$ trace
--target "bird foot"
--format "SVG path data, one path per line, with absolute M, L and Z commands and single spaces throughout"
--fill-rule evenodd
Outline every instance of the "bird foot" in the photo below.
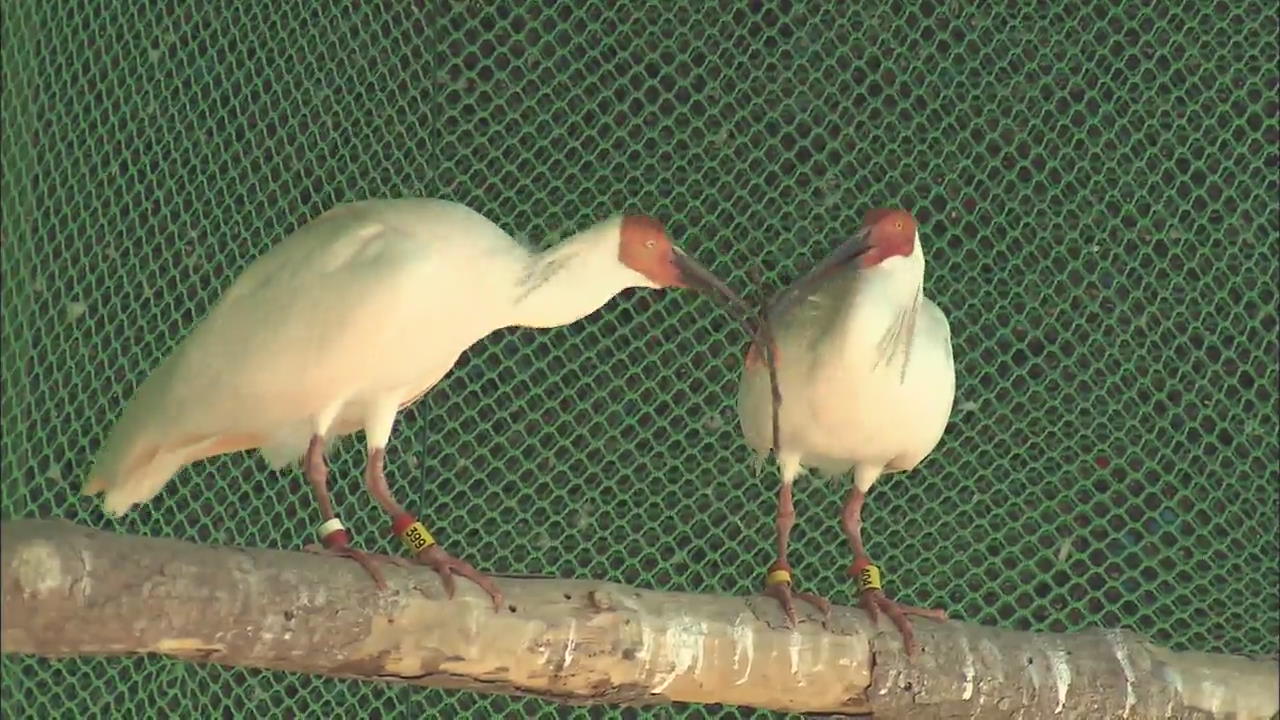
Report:
M 351 547 L 345 543 L 336 543 L 330 546 L 326 546 L 319 544 L 310 544 L 303 547 L 304 551 L 316 554 L 347 558 L 358 562 L 373 579 L 379 590 L 386 590 L 387 586 L 383 575 L 376 563 L 381 562 L 389 562 L 404 567 L 411 567 L 408 563 L 397 557 L 364 552 Z
M 771 566 L 766 577 L 764 594 L 774 598 L 779 602 L 787 618 L 788 626 L 793 629 L 797 626 L 798 620 L 794 605 L 794 599 L 799 599 L 817 608 L 823 615 L 822 625 L 828 629 L 831 618 L 831 606 L 829 601 L 816 594 L 792 590 L 791 585 L 791 568 L 786 562 L 778 561 Z
M 942 621 L 947 619 L 946 610 L 917 607 L 899 603 L 887 596 L 882 590 L 879 569 L 866 558 L 860 557 L 850 567 L 847 573 L 851 576 L 858 579 L 860 588 L 860 605 L 869 616 L 873 624 L 878 623 L 880 611 L 888 616 L 902 636 L 908 657 L 914 656 L 918 648 L 908 616 L 922 617 Z
M 448 598 L 452 599 L 455 592 L 455 583 L 453 578 L 454 574 L 467 578 L 487 592 L 492 599 L 495 612 L 499 611 L 502 605 L 502 595 L 493 580 L 476 569 L 471 564 L 448 553 L 438 544 L 432 544 L 417 553 L 415 560 L 430 567 L 440 575 Z

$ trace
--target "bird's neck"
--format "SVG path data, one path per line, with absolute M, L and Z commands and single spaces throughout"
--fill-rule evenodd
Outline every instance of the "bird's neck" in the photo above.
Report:
M 924 257 L 917 243 L 911 255 L 891 257 L 872 267 L 859 270 L 854 292 L 863 295 L 878 298 L 879 302 L 898 306 L 914 304 L 922 291 L 925 271 L 925 262 Z
M 622 290 L 636 283 L 637 275 L 618 260 L 619 220 L 613 219 L 596 225 L 563 241 L 558 245 L 532 256 L 523 277 L 518 285 L 514 305 L 516 320 L 511 324 L 525 327 L 548 328 L 570 324 L 596 311 Z
M 911 256 L 891 258 L 876 266 L 860 270 L 851 284 L 852 296 L 846 306 L 846 316 L 841 324 L 846 356 L 873 372 L 887 372 L 899 377 L 905 376 L 915 338 L 917 320 L 923 300 L 924 259 L 917 245 Z

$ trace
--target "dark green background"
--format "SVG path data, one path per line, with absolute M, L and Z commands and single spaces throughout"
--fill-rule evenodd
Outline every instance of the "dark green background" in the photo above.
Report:
M 335 203 L 375 196 L 434 195 L 466 202 L 539 248 L 612 212 L 637 209 L 666 217 L 681 243 L 744 291 L 751 267 L 784 284 L 853 230 L 868 206 L 903 205 L 918 214 L 929 263 L 928 292 L 951 317 L 958 370 L 957 410 L 939 448 L 917 471 L 880 482 L 866 509 L 866 538 L 893 594 L 976 622 L 1049 631 L 1125 626 L 1176 648 L 1256 653 L 1277 651 L 1277 247 L 1277 16 L 1267 3 L 1081 4 L 1026 3 L 1017 12 L 957 3 L 706 3 L 523 3 L 521 12 L 480 10 L 489 3 L 176 4 L 7 2 L 4 8 L 3 515 L 61 517 L 125 532 L 288 549 L 309 542 L 319 517 L 298 474 L 269 472 L 257 456 L 233 455 L 186 469 L 155 500 L 115 523 L 77 493 L 89 460 L 127 396 L 254 255 Z M 449 548 L 491 571 L 554 573 L 706 593 L 751 593 L 770 559 L 775 471 L 756 478 L 732 408 L 745 339 L 704 297 L 632 291 L 577 326 L 547 331 L 503 330 L 475 347 L 427 399 L 404 413 L 389 454 L 392 484 Z M 241 710 L 327 717 L 519 714 L 610 715 L 517 700 L 135 659 L 43 661 L 4 657 L 4 713 L 13 717 L 96 716 L 105 703 L 123 715 L 225 716 Z M 845 483 L 799 482 L 792 559 L 802 583 L 842 603 L 850 600 L 837 514 Z M 362 446 L 349 440 L 334 457 L 335 500 L 363 546 L 397 552 L 359 479 Z M 684 707 L 675 714 L 709 718 L 719 709 Z

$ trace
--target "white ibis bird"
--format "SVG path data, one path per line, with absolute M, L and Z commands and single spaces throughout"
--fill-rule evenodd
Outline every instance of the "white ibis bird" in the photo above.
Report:
M 860 581 L 861 603 L 873 620 L 883 610 L 901 631 L 909 653 L 915 649 L 908 614 L 945 618 L 945 612 L 899 605 L 882 592 L 879 569 L 868 558 L 861 536 L 861 512 L 866 494 L 882 474 L 913 469 L 936 447 L 943 433 L 953 405 L 955 378 L 948 320 L 939 308 L 922 293 L 925 263 L 915 219 L 905 210 L 876 209 L 867 213 L 861 231 L 775 299 L 765 314 L 773 335 L 779 390 L 784 401 L 779 410 L 779 451 L 774 452 L 781 476 L 776 524 L 778 558 L 766 575 L 766 592 L 779 600 L 792 626 L 795 622 L 787 548 L 794 517 L 792 483 L 806 467 L 834 476 L 852 471 L 853 487 L 842 512 L 842 524 L 854 557 L 848 573 Z M 769 375 L 753 344 L 749 348 L 739 388 L 739 421 L 747 442 L 763 459 L 773 448 Z M 807 592 L 795 595 L 829 614 L 827 600 Z
M 625 288 L 694 288 L 742 303 L 716 276 L 674 246 L 660 221 L 643 215 L 612 216 L 543 252 L 531 252 L 485 217 L 458 203 L 435 199 L 391 199 L 342 204 L 312 220 L 250 264 L 170 356 L 138 388 L 98 454 L 82 491 L 89 496 L 102 491 L 104 510 L 116 516 L 155 496 L 178 470 L 195 461 L 230 452 L 259 449 L 274 468 L 300 458 L 324 520 L 318 532 L 323 547 L 308 548 L 358 560 L 381 588 L 385 583 L 371 556 L 351 547 L 349 535 L 334 513 L 327 490 L 326 443 L 363 429 L 367 446 L 366 487 L 392 520 L 392 528 L 419 561 L 439 573 L 451 598 L 454 572 L 484 587 L 498 609 L 502 598 L 494 582 L 466 562 L 445 552 L 421 523 L 393 498 L 384 475 L 384 452 L 398 411 L 416 401 L 446 375 L 464 350 L 493 331 L 510 326 L 545 328 L 570 324 L 594 312 Z

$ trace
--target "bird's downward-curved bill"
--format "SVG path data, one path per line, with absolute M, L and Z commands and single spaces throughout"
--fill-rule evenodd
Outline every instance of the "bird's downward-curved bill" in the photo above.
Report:
M 770 304 L 769 315 L 773 317 L 779 317 L 800 299 L 808 296 L 833 272 L 845 266 L 865 253 L 869 248 L 867 243 L 870 227 L 864 227 L 839 246 L 809 271 L 779 293 Z
M 691 256 L 678 248 L 673 248 L 673 263 L 679 274 L 679 282 L 684 287 L 705 293 L 726 304 L 738 314 L 750 313 L 746 302 L 723 281 Z

